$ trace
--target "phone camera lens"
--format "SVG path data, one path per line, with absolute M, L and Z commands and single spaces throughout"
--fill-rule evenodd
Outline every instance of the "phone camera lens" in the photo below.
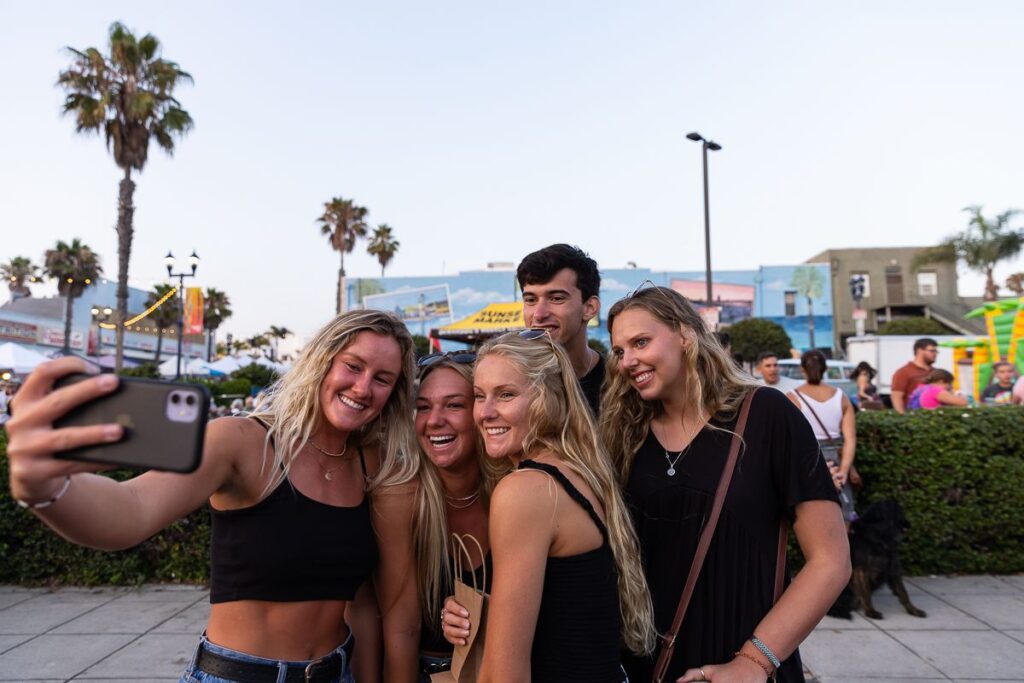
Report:
M 185 399 L 186 404 L 190 406 L 194 405 L 196 400 L 194 396 L 192 395 L 188 395 Z
M 179 403 L 181 399 L 180 395 L 176 393 L 172 393 L 171 396 L 171 403 L 175 405 Z

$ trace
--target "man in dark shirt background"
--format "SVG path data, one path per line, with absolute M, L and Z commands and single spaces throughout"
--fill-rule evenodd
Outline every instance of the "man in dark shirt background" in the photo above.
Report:
M 891 399 L 893 407 L 898 413 L 905 413 L 907 401 L 917 386 L 921 384 L 932 369 L 938 354 L 937 342 L 930 338 L 922 338 L 915 341 L 913 347 L 914 359 L 900 368 L 894 373 L 891 384 Z
M 600 276 L 596 262 L 577 247 L 565 244 L 555 244 L 529 254 L 520 263 L 517 269 L 517 278 L 523 295 L 523 317 L 527 328 L 547 330 L 553 340 L 565 349 L 581 387 L 596 417 L 598 413 L 601 387 L 604 377 L 604 357 L 587 345 L 587 323 L 600 312 Z

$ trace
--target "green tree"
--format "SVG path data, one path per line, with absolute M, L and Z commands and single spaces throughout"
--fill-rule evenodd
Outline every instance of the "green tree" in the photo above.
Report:
M 955 332 L 933 319 L 921 317 L 913 317 L 892 320 L 880 326 L 877 331 L 877 335 L 944 335 L 955 334 Z
M 414 352 L 417 359 L 429 355 L 435 351 L 428 336 L 417 334 L 412 335 L 414 347 Z
M 262 354 L 262 350 L 270 343 L 265 334 L 258 334 L 245 339 L 249 350 L 255 351 L 259 354 Z
M 921 253 L 913 262 L 914 270 L 927 263 L 955 263 L 962 260 L 969 269 L 984 274 L 986 280 L 984 296 L 985 301 L 996 301 L 1000 290 L 994 279 L 994 268 L 1001 262 L 1016 257 L 1024 247 L 1024 229 L 1013 229 L 1009 227 L 1010 221 L 1021 212 L 1014 209 L 1007 210 L 990 220 L 982 214 L 982 206 L 976 205 L 962 209 L 970 215 L 967 229 L 946 238 L 940 244 Z
M 75 117 L 77 133 L 102 133 L 116 164 L 124 173 L 119 188 L 117 231 L 118 239 L 118 271 L 116 329 L 116 366 L 119 370 L 123 364 L 124 322 L 127 318 L 128 274 L 133 232 L 133 196 L 135 187 L 131 171 L 142 172 L 147 160 L 150 141 L 154 140 L 169 155 L 173 153 L 176 137 L 183 137 L 193 126 L 193 120 L 172 94 L 180 83 L 191 82 L 192 78 L 175 63 L 161 58 L 159 40 L 150 33 L 138 38 L 122 24 L 115 22 L 109 28 L 109 52 L 105 54 L 93 46 L 84 50 L 67 48 L 72 60 L 71 66 L 59 74 L 57 85 L 67 91 L 62 113 Z
M 345 276 L 344 263 L 344 255 L 353 251 L 358 239 L 363 238 L 367 235 L 368 227 L 367 223 L 368 209 L 358 206 L 351 200 L 335 197 L 324 203 L 324 212 L 317 220 L 320 225 L 321 234 L 326 235 L 333 250 L 338 251 L 340 256 L 336 302 L 336 313 L 341 313 L 344 293 L 343 286 Z
M 217 330 L 227 318 L 231 317 L 233 313 L 230 307 L 230 300 L 226 294 L 214 288 L 207 288 L 204 297 L 204 327 L 208 332 L 207 347 L 207 359 L 212 360 L 212 351 Z
M 65 354 L 70 353 L 70 346 L 74 299 L 80 297 L 86 288 L 102 274 L 102 268 L 97 254 L 89 247 L 76 238 L 69 244 L 59 240 L 54 248 L 46 251 L 44 255 L 44 267 L 46 276 L 56 279 L 59 294 L 66 298 L 65 311 L 64 341 L 63 350 Z
M 1024 272 L 1016 273 L 1009 275 L 1005 282 L 1005 287 L 1017 296 L 1024 296 Z
M 28 257 L 14 256 L 6 263 L 0 265 L 0 276 L 7 281 L 12 299 L 23 297 L 31 297 L 31 292 L 27 283 L 39 281 L 39 269 Z
M 769 351 L 775 354 L 780 358 L 789 358 L 792 345 L 791 339 L 782 326 L 772 321 L 759 318 L 749 318 L 730 325 L 727 330 L 731 338 L 731 346 L 732 354 L 743 362 L 754 363 L 761 352 Z
M 293 334 L 292 331 L 285 327 L 277 327 L 272 325 L 264 335 L 270 340 L 271 361 L 277 362 L 278 352 L 278 347 L 279 341 L 284 339 Z
M 179 296 L 176 294 L 170 297 L 150 314 L 149 318 L 157 327 L 158 336 L 155 360 L 156 365 L 160 364 L 162 349 L 162 344 L 165 328 L 174 327 L 179 321 L 179 313 L 180 309 Z M 150 307 L 169 293 L 176 290 L 175 286 L 168 284 L 157 284 L 147 296 L 146 309 Z
M 401 243 L 394 239 L 392 228 L 386 224 L 381 224 L 374 231 L 371 237 L 367 250 L 368 253 L 376 257 L 381 266 L 381 276 L 384 277 L 385 268 L 394 257 Z
M 809 344 L 812 349 L 816 348 L 813 304 L 813 300 L 822 296 L 824 289 L 824 277 L 819 269 L 813 266 L 803 266 L 794 270 L 791 282 L 791 286 L 795 288 L 798 295 L 806 298 L 808 306 L 808 320 Z

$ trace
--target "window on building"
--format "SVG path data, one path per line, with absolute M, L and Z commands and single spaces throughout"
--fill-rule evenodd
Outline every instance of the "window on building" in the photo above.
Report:
M 796 291 L 785 291 L 784 295 L 785 317 L 792 317 L 796 315 Z
M 866 272 L 858 272 L 854 271 L 856 272 L 851 272 L 851 278 L 858 276 L 863 279 L 863 298 L 869 298 L 871 295 L 870 279 L 870 275 Z
M 918 292 L 919 296 L 935 296 L 938 294 L 937 289 L 937 272 L 932 272 L 925 271 L 917 273 Z

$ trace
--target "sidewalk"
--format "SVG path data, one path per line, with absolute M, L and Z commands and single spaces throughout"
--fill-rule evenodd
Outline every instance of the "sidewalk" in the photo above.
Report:
M 826 617 L 801 648 L 805 665 L 820 683 L 930 683 L 934 681 L 1024 681 L 1024 577 L 967 576 L 954 578 L 924 577 L 906 580 L 913 603 L 929 614 L 923 619 L 908 616 L 885 587 L 875 593 L 874 604 L 886 617 L 876 622 L 855 614 L 853 622 Z M 63 589 L 55 592 L 0 586 L 0 681 L 128 681 L 148 683 L 177 681 L 195 646 L 209 610 L 206 589 L 187 586 L 146 586 L 141 588 Z

